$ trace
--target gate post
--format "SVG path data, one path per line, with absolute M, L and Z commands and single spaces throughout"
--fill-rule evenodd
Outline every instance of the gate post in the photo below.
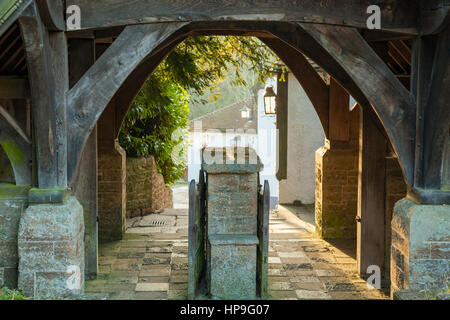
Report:
M 258 237 L 258 191 L 259 173 L 263 167 L 262 163 L 254 150 L 249 148 L 239 148 L 229 149 L 225 148 L 212 150 L 206 148 L 203 152 L 202 169 L 207 173 L 207 193 L 206 197 L 207 217 L 207 276 L 209 287 L 209 293 L 214 297 L 228 299 L 255 299 L 257 295 L 257 251 L 260 241 Z

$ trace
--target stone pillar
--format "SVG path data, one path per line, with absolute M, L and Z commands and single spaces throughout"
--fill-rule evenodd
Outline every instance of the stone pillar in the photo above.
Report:
M 427 205 L 419 204 L 408 198 L 405 198 L 396 203 L 392 223 L 391 279 L 391 295 L 400 290 L 418 291 L 427 289 L 431 292 L 435 290 L 443 292 L 447 287 L 450 274 L 450 210 L 448 205 Z
M 19 255 L 18 257 L 18 235 L 20 219 L 28 204 L 28 193 L 29 187 L 20 187 L 9 184 L 2 184 L 0 187 L 0 287 L 5 286 L 9 288 L 17 288 Z
M 20 222 L 18 240 L 19 266 L 19 274 L 18 283 L 19 289 L 23 290 L 26 296 L 31 296 L 37 299 L 46 299 L 78 296 L 84 292 L 84 253 L 84 222 L 83 209 L 75 197 L 69 195 L 66 191 L 57 189 L 53 190 L 47 190 L 31 189 L 29 193 L 29 206 L 24 213 Z
M 316 232 L 322 239 L 332 239 L 336 238 L 345 239 L 354 239 L 356 236 L 356 224 L 355 219 L 357 212 L 358 186 L 358 150 L 346 149 L 333 149 L 328 146 L 324 146 L 316 152 L 316 195 L 315 204 Z
M 124 236 L 126 224 L 126 153 L 119 145 L 117 140 L 115 140 L 113 149 L 107 144 L 99 144 L 98 167 L 98 210 L 99 222 L 98 227 L 99 241 L 103 242 L 119 240 Z
M 330 79 L 330 98 L 329 133 L 324 146 L 316 150 L 316 180 L 315 203 L 316 232 L 322 239 L 354 239 L 356 235 L 356 223 L 358 195 L 358 173 L 360 108 L 356 107 L 349 113 L 349 95 L 336 81 Z
M 245 149 L 246 157 L 240 160 L 238 155 L 245 148 L 238 148 L 230 158 L 239 159 L 236 163 L 228 157 L 223 164 L 206 164 L 205 155 L 207 148 L 204 152 L 202 169 L 207 173 L 207 227 L 208 233 L 207 270 L 211 296 L 227 299 L 256 299 L 257 246 L 259 242 L 257 235 L 258 185 L 258 175 L 263 166 L 253 149 Z M 225 148 L 222 154 L 226 154 Z

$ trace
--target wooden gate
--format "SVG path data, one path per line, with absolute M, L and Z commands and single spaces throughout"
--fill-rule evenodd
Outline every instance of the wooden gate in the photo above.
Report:
M 270 188 L 268 180 L 264 181 L 264 190 L 261 190 L 258 194 L 258 206 L 257 229 L 259 243 L 257 251 L 257 294 L 263 299 L 267 299 L 268 285 L 268 256 L 269 234 L 269 223 L 270 201 Z
M 200 170 L 199 183 L 197 186 L 194 179 L 191 181 L 189 187 L 189 227 L 188 250 L 188 263 L 189 267 L 188 276 L 188 299 L 193 300 L 199 294 L 201 283 L 202 283 L 206 267 L 206 250 L 205 246 L 206 240 L 206 190 L 205 175 L 203 170 Z

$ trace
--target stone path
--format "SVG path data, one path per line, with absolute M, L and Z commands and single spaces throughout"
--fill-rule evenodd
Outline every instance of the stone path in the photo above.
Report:
M 109 299 L 187 299 L 188 248 L 187 239 L 187 211 L 183 209 L 169 209 L 157 215 L 134 219 L 128 223 L 129 228 L 123 240 L 101 245 L 99 255 L 99 275 L 97 280 L 86 282 L 86 293 L 107 297 Z M 365 281 L 359 278 L 356 272 L 356 262 L 353 256 L 355 241 L 340 241 L 332 244 L 317 238 L 311 231 L 311 219 L 301 220 L 287 208 L 281 207 L 279 211 L 271 214 L 270 225 L 269 268 L 269 290 L 271 299 L 387 299 L 388 297 L 377 290 L 369 290 Z M 159 220 L 166 222 L 160 224 L 154 222 Z

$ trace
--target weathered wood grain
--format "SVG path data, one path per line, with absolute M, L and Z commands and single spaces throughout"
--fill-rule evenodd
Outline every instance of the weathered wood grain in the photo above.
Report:
M 133 101 L 142 88 L 145 82 L 162 61 L 175 49 L 177 45 L 183 41 L 186 37 L 182 36 L 173 39 L 169 39 L 162 44 L 160 50 L 159 48 L 155 49 L 155 53 L 150 56 L 137 67 L 127 79 L 114 96 L 115 104 L 111 104 L 111 106 L 115 106 L 117 122 L 115 125 L 116 135 L 118 137 L 120 128 Z
M 367 272 L 368 267 L 372 265 L 379 266 L 382 271 L 384 269 L 385 239 L 385 234 L 384 230 L 385 226 L 385 159 L 387 147 L 386 141 L 384 135 L 378 130 L 374 120 L 366 110 L 361 110 L 360 133 L 360 143 L 358 195 L 357 244 L 357 268 L 360 275 L 365 276 Z
M 73 181 L 71 185 L 73 193 L 82 205 L 84 210 L 85 224 L 85 274 L 87 279 L 96 279 L 98 271 L 98 224 L 97 220 L 98 214 L 98 205 L 97 158 L 98 154 L 97 147 L 97 128 L 94 127 L 84 147 Z M 69 84 L 71 88 L 95 62 L 95 44 L 93 39 L 70 39 L 70 45 L 69 68 L 70 72 L 69 77 Z
M 182 27 L 186 23 L 128 26 L 116 40 L 77 83 L 67 94 L 68 108 L 67 112 L 69 129 L 71 134 L 68 140 L 69 152 L 68 165 L 70 182 L 78 162 L 84 145 L 90 133 L 100 116 L 115 93 L 127 78 L 144 59 L 167 38 Z
M 419 11 L 420 20 L 419 29 L 421 35 L 425 35 L 436 34 L 442 31 L 450 22 L 450 2 L 447 0 L 429 0 L 425 1 L 421 1 Z
M 329 121 L 330 125 L 329 130 L 329 139 L 332 141 L 348 141 L 350 138 L 350 112 L 349 108 L 350 103 L 350 99 L 349 95 L 343 87 L 331 77 L 330 84 L 330 100 L 329 115 L 330 119 Z
M 64 95 L 67 90 L 68 83 L 67 74 L 67 48 L 64 34 L 60 32 L 49 34 L 42 24 L 36 6 L 32 5 L 27 8 L 19 19 L 19 23 L 22 33 L 27 61 L 32 101 L 33 124 L 36 147 L 38 184 L 40 188 L 48 189 L 67 186 L 66 143 L 66 137 L 65 102 Z
M 65 16 L 65 7 L 62 0 L 36 0 L 36 4 L 37 6 L 42 20 L 47 29 L 53 31 L 63 31 L 66 29 Z
M 221 20 L 246 20 L 287 21 L 321 23 L 366 28 L 366 21 L 369 16 L 366 12 L 369 5 L 374 4 L 366 0 L 345 0 L 323 1 L 297 0 L 293 1 L 277 0 L 183 0 L 155 0 L 151 1 L 143 0 L 105 0 L 101 1 L 83 0 L 67 0 L 65 6 L 77 5 L 81 8 L 82 16 L 82 29 L 90 29 L 123 25 L 146 23 L 165 22 Z M 391 1 L 385 0 L 377 2 L 381 9 L 382 29 L 416 34 L 418 9 L 407 0 Z
M 257 233 L 259 242 L 257 250 L 257 286 L 258 294 L 261 299 L 267 299 L 268 295 L 268 271 L 269 239 L 269 226 L 270 204 L 270 184 L 266 179 L 264 183 L 264 188 L 262 192 L 258 194 L 258 205 L 257 228 Z
M 445 147 L 450 135 L 450 105 L 449 107 L 450 96 L 450 23 L 443 32 L 438 36 L 435 52 L 428 97 L 424 113 L 423 157 L 424 188 L 428 189 L 441 189 L 442 169 Z
M 409 185 L 413 185 L 414 171 L 415 110 L 415 99 L 407 90 L 365 41 L 356 29 L 312 24 L 301 24 L 302 28 L 312 36 L 316 41 L 320 43 L 353 80 L 364 94 L 374 109 L 385 129 L 387 134 L 398 157 L 406 180 Z
M 14 172 L 16 185 L 21 186 L 31 186 L 32 181 L 31 158 L 32 143 L 30 139 L 11 115 L 0 105 L 0 143 L 7 155 L 9 159 Z

